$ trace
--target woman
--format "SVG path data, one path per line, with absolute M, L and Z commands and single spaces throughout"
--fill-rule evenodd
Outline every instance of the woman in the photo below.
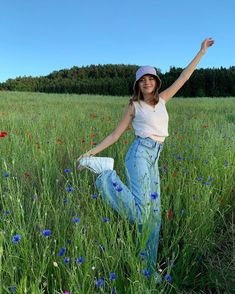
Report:
M 139 231 L 141 236 L 140 245 L 148 264 L 149 270 L 157 275 L 156 270 L 156 262 L 159 234 L 161 223 L 160 200 L 160 183 L 158 167 L 158 162 L 165 138 L 168 136 L 168 114 L 165 105 L 185 83 L 190 77 L 194 71 L 198 63 L 208 48 L 214 44 L 213 39 L 209 38 L 202 42 L 200 50 L 194 58 L 170 87 L 159 93 L 161 81 L 154 68 L 149 66 L 144 66 L 139 68 L 136 73 L 136 79 L 134 85 L 134 94 L 127 107 L 123 116 L 116 129 L 99 144 L 78 158 L 79 164 L 78 169 L 87 168 L 99 174 L 96 180 L 96 186 L 104 200 L 121 215 L 138 224 Z M 136 137 L 128 151 L 125 160 L 127 180 L 126 186 L 121 180 L 113 169 L 113 159 L 104 157 L 92 157 L 117 141 L 131 122 L 135 132 Z

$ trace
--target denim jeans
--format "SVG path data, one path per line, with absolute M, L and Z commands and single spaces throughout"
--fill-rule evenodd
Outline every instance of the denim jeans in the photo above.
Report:
M 144 138 L 136 137 L 129 149 L 126 155 L 125 161 L 126 171 L 126 185 L 121 181 L 115 170 L 107 170 L 102 172 L 96 179 L 96 186 L 104 200 L 115 210 L 122 216 L 127 218 L 138 225 L 140 240 L 141 256 L 145 258 L 149 267 L 154 270 L 156 266 L 157 253 L 159 238 L 159 234 L 161 223 L 160 198 L 160 182 L 158 164 L 160 153 L 164 145 L 149 138 Z

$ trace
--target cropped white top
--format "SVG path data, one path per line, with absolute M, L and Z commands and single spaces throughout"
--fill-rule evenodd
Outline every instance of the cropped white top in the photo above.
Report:
M 135 135 L 144 138 L 149 137 L 153 137 L 157 136 L 162 138 L 162 141 L 164 141 L 165 137 L 169 136 L 168 131 L 168 123 L 169 119 L 167 110 L 165 106 L 165 101 L 160 97 L 158 102 L 154 107 L 141 100 L 139 104 L 138 100 L 133 102 L 135 109 L 135 116 L 132 122 L 132 125 L 135 131 Z

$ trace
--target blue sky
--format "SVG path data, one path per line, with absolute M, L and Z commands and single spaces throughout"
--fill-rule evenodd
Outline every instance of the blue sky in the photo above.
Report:
M 213 47 L 208 49 L 207 53 L 200 62 L 198 68 L 235 66 L 235 0 L 199 0 L 195 1 L 185 0 L 172 1 L 174 0 L 95 0 L 91 1 L 75 0 L 0 0 L 1 13 L 0 18 L 0 82 L 19 76 L 41 76 L 49 74 L 53 71 L 78 66 L 85 66 L 93 64 L 121 64 L 152 65 L 164 72 L 169 70 L 170 66 L 184 67 L 198 51 L 202 40 L 206 37 L 213 37 L 216 43 Z

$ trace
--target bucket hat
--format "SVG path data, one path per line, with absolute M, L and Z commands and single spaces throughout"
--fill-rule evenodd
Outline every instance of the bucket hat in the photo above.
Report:
M 155 68 L 151 66 L 141 66 L 136 72 L 136 77 L 133 88 L 135 88 L 137 81 L 143 76 L 149 74 L 155 77 L 157 81 L 158 85 L 158 90 L 161 86 L 161 80 L 157 73 Z

